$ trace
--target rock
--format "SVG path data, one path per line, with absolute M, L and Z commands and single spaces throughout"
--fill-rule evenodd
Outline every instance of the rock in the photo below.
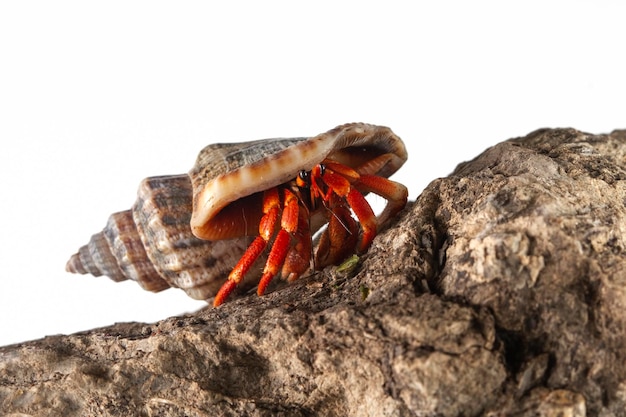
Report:
M 0 407 L 6 415 L 89 416 L 271 416 L 626 416 L 626 256 L 626 130 L 605 135 L 591 135 L 571 129 L 543 130 L 493 146 L 474 160 L 461 164 L 449 177 L 433 181 L 390 229 L 380 234 L 367 254 L 361 257 L 356 268 L 331 268 L 260 297 L 244 296 L 215 309 L 209 307 L 192 315 L 171 318 L 154 324 L 126 323 L 67 336 L 56 336 L 0 348 Z

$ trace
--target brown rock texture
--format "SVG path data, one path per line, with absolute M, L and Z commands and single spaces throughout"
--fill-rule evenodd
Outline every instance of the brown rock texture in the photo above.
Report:
M 626 130 L 596 136 L 571 129 L 546 129 L 498 144 L 471 161 L 460 164 L 450 176 L 433 181 L 388 230 L 380 234 L 355 267 L 344 271 L 333 267 L 262 296 L 251 295 L 188 316 L 171 318 L 155 324 L 127 323 L 67 336 L 56 336 L 0 348 L 0 410 L 8 416 L 316 416 L 626 416 Z

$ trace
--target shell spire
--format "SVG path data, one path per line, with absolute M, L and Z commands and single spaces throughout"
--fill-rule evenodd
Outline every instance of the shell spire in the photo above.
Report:
M 248 244 L 248 240 L 244 238 L 215 242 L 198 239 L 191 232 L 189 221 L 191 214 L 191 184 L 188 175 L 178 175 L 146 178 L 140 185 L 137 200 L 132 209 L 111 215 L 104 229 L 93 236 L 88 244 L 82 247 L 65 265 L 68 272 L 98 276 L 105 275 L 118 282 L 129 279 L 137 282 L 146 290 L 157 292 L 170 287 L 179 287 L 194 299 L 207 299 L 214 295 L 222 282 L 222 278 L 230 271 Z
M 88 273 L 95 276 L 105 275 L 117 282 L 129 279 L 136 281 L 146 290 L 157 292 L 169 287 L 168 283 L 161 278 L 148 257 L 141 241 L 131 210 L 115 213 L 111 215 L 104 230 L 92 236 L 88 244 L 80 248 L 78 252 L 71 257 L 65 267 L 68 272 L 84 274 Z

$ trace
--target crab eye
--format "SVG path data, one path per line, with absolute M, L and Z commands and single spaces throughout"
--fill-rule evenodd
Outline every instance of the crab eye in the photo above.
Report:
M 323 176 L 325 172 L 326 168 L 326 165 L 324 164 L 319 164 L 319 172 L 320 176 Z
M 298 176 L 296 180 L 298 187 L 303 188 L 309 188 L 311 184 L 311 172 L 309 171 L 308 171 L 303 170 L 299 171 Z

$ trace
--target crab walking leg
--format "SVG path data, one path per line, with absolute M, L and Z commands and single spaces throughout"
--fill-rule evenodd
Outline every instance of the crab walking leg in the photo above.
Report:
M 361 175 L 354 185 L 357 188 L 363 192 L 371 192 L 381 196 L 387 200 L 387 204 L 382 212 L 378 217 L 377 221 L 378 225 L 382 225 L 393 216 L 405 207 L 408 197 L 408 189 L 403 185 L 383 177 L 372 175 Z
M 331 212 L 329 216 L 327 229 L 321 235 L 315 258 L 315 263 L 316 267 L 323 267 L 339 263 L 355 250 L 359 233 L 359 227 L 351 214 L 350 209 L 344 199 L 336 195 L 331 198 Z
M 352 187 L 346 198 L 347 201 L 353 211 L 359 220 L 363 231 L 357 250 L 362 253 L 370 246 L 377 233 L 377 222 L 375 214 L 373 210 L 361 192 L 355 188 Z
M 229 275 L 227 280 L 221 287 L 214 299 L 214 306 L 216 307 L 222 304 L 241 281 L 246 274 L 265 248 L 272 235 L 280 213 L 280 200 L 277 187 L 272 189 L 265 191 L 263 199 L 263 210 L 264 214 L 259 224 L 259 234 L 247 249 Z
M 284 262 L 290 246 L 291 235 L 296 233 L 298 228 L 299 208 L 299 203 L 297 198 L 294 193 L 287 189 L 284 189 L 284 206 L 281 221 L 281 228 L 278 233 L 274 242 L 266 263 L 262 276 L 258 285 L 257 292 L 259 296 L 264 294 L 265 290 Z
M 250 268 L 254 262 L 263 251 L 267 243 L 259 235 L 250 245 L 236 266 L 231 272 L 228 278 L 220 288 L 214 299 L 214 308 L 222 304 L 241 281 L 244 275 Z
M 290 282 L 295 280 L 309 268 L 310 264 L 312 248 L 312 239 L 309 221 L 309 212 L 300 206 L 299 211 L 297 232 L 294 235 L 294 244 L 290 248 L 285 259 L 281 273 L 283 278 Z

